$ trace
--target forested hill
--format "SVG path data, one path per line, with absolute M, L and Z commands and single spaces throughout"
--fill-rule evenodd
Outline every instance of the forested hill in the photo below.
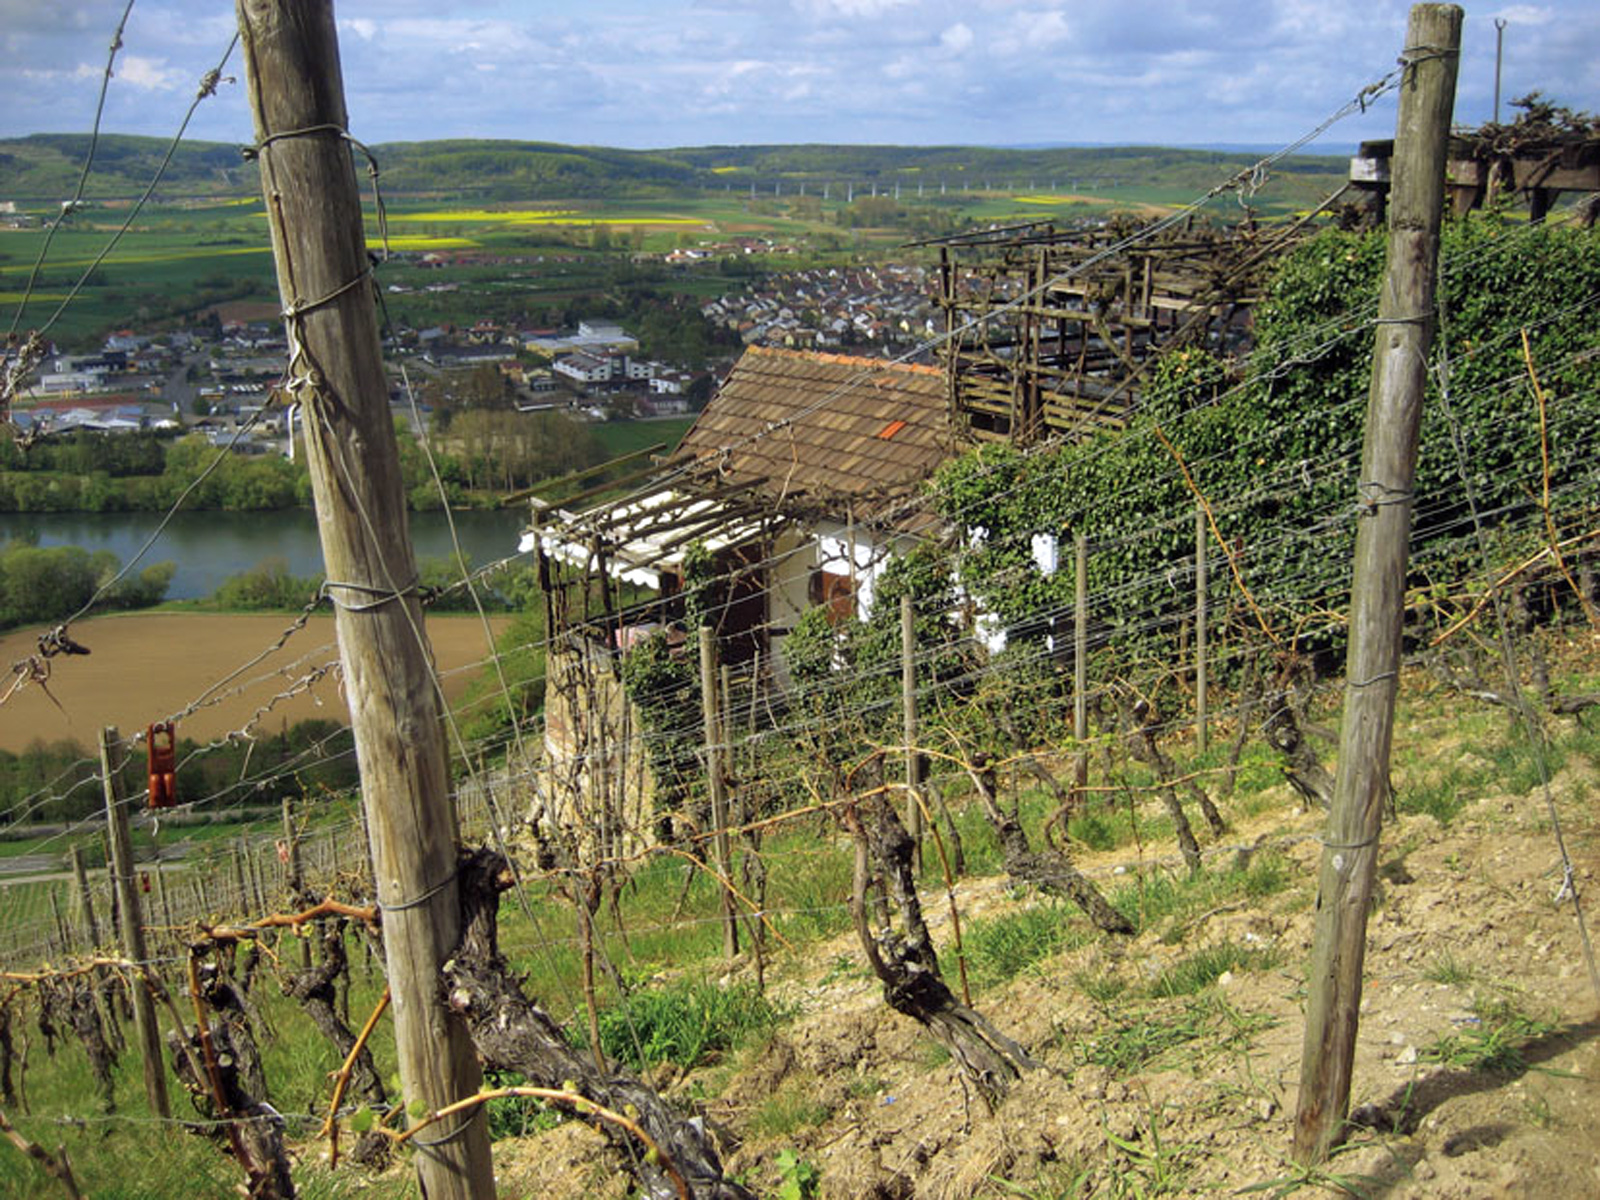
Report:
M 953 190 L 1071 190 L 1113 187 L 1184 191 L 1203 190 L 1254 160 L 1252 153 L 1144 147 L 1086 147 L 1031 149 L 831 145 L 714 146 L 642 151 L 505 140 L 450 140 L 383 144 L 375 147 L 385 188 L 394 192 L 468 196 L 484 199 L 645 196 L 731 188 L 794 191 L 804 184 L 816 192 L 829 184 Z M 89 143 L 86 134 L 41 134 L 0 141 L 0 200 L 56 201 L 72 194 Z M 245 160 L 236 144 L 189 142 L 180 147 L 162 185 L 165 194 L 251 195 L 257 188 L 255 165 Z M 87 194 L 90 198 L 134 197 L 148 184 L 167 146 L 162 139 L 107 134 L 101 137 Z M 1311 187 L 1336 187 L 1346 162 L 1334 156 L 1301 156 L 1282 163 L 1275 169 Z
M 38 200 L 59 201 L 73 196 L 91 140 L 84 134 L 37 134 L 22 138 L 0 139 L 0 201 Z M 168 190 L 179 193 L 242 195 L 258 188 L 255 166 L 245 162 L 238 145 L 227 143 L 187 142 L 179 146 L 163 178 Z M 96 147 L 92 175 L 84 194 L 91 198 L 131 197 L 141 194 L 156 172 L 169 143 L 164 139 L 103 133 Z

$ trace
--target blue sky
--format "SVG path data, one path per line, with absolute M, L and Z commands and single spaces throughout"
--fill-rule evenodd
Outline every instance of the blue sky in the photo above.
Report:
M 336 5 L 353 135 L 369 143 L 444 137 L 519 138 L 642 148 L 713 144 L 824 142 L 1003 145 L 1048 143 L 1279 144 L 1295 139 L 1392 66 L 1401 44 L 1409 4 L 1380 0 L 1211 0 L 1206 3 L 1094 0 L 593 0 L 585 5 L 519 0 L 341 0 Z M 87 130 L 111 32 L 127 0 L 0 0 L 0 135 Z M 1573 108 L 1600 109 L 1600 6 L 1589 0 L 1468 7 L 1456 120 L 1474 125 L 1491 116 L 1496 16 L 1507 21 L 1503 98 L 1538 88 Z M 235 23 L 230 0 L 138 0 L 130 17 L 108 102 L 106 129 L 170 136 L 204 71 L 218 60 Z M 247 142 L 251 127 L 240 79 L 203 105 L 190 132 L 198 138 Z M 1393 97 L 1366 116 L 1342 124 L 1327 137 L 1340 145 L 1393 134 Z M 228 72 L 243 74 L 236 54 Z

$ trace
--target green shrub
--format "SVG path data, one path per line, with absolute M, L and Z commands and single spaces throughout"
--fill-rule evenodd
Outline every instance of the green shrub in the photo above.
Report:
M 321 584 L 320 577 L 296 577 L 289 573 L 287 561 L 280 557 L 268 557 L 247 571 L 230 577 L 217 589 L 214 598 L 219 608 L 249 611 L 292 609 L 301 608 L 317 594 Z

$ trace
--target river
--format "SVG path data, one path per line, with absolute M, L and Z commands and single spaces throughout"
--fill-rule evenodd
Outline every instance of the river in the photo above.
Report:
M 224 580 L 273 557 L 285 560 L 292 575 L 307 576 L 323 573 L 323 565 L 315 518 L 308 509 L 255 512 L 179 512 L 141 561 L 140 567 L 165 560 L 176 562 L 177 570 L 167 594 L 167 599 L 193 599 L 211 595 Z M 133 513 L 0 513 L 0 542 L 21 537 L 35 538 L 40 546 L 75 545 L 92 551 L 109 550 L 126 565 L 160 523 L 161 513 Z M 474 568 L 515 553 L 519 534 L 528 514 L 519 506 L 509 510 L 456 512 L 453 516 L 463 551 Z M 410 513 L 412 539 L 419 558 L 445 558 L 453 555 L 451 536 L 444 512 Z

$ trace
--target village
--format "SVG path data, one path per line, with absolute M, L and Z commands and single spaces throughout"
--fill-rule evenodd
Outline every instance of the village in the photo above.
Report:
M 14 419 L 24 432 L 199 432 L 244 454 L 288 452 L 286 414 L 268 409 L 287 349 L 279 322 L 215 318 L 164 332 L 123 329 L 110 334 L 95 354 L 50 353 L 21 391 Z M 525 411 L 562 410 L 585 422 L 680 416 L 701 408 L 732 366 L 736 350 L 696 371 L 678 363 L 640 357 L 638 339 L 616 320 L 597 318 L 564 330 L 491 319 L 391 330 L 385 340 L 393 403 L 408 410 L 399 367 L 410 367 L 414 385 L 487 366 L 502 373 L 513 405 Z M 736 345 L 844 351 L 865 355 L 902 354 L 914 361 L 931 361 L 931 351 L 917 348 L 935 332 L 936 297 L 931 273 L 922 266 L 865 265 L 780 272 L 754 280 L 749 289 L 704 302 L 698 309 L 707 326 L 726 330 Z M 454 258 L 419 254 L 416 261 L 441 274 L 436 288 L 461 289 L 448 278 Z M 234 441 L 234 433 L 248 421 L 251 436 Z M 460 307 L 470 307 L 470 289 Z

